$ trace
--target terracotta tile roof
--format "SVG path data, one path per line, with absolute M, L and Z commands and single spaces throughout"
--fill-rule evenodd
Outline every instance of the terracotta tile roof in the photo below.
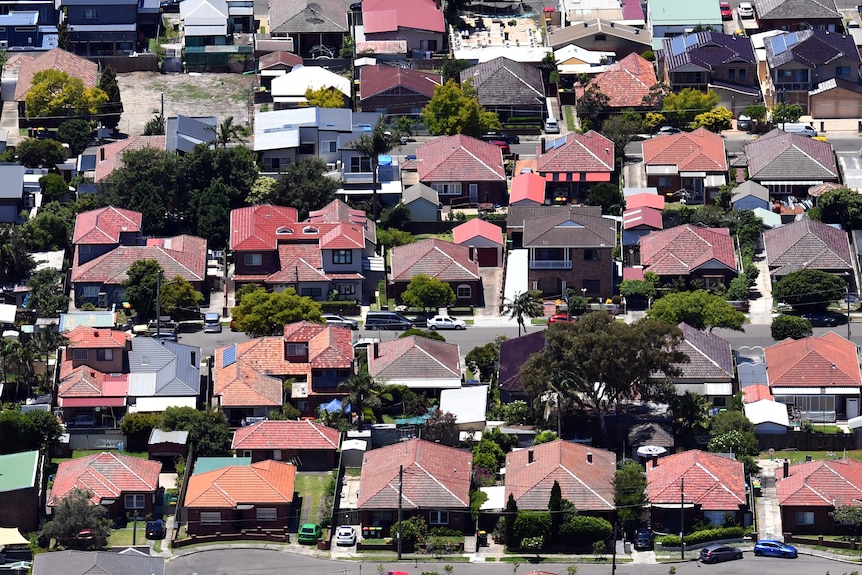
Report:
M 524 220 L 523 247 L 535 247 L 612 248 L 615 242 L 616 230 L 614 222 L 597 214 L 593 210 L 583 209 L 578 206 L 558 206 L 545 211 L 544 215 Z
M 597 132 L 591 130 L 584 134 L 570 133 L 564 137 L 546 141 L 546 147 L 544 151 L 539 151 L 536 163 L 539 174 L 552 173 L 595 172 L 604 173 L 612 173 L 614 169 L 614 145 L 612 141 Z
M 484 238 L 502 246 L 502 231 L 500 227 L 490 222 L 478 218 L 474 218 L 457 226 L 452 230 L 454 243 L 461 244 L 471 241 L 475 238 Z
M 76 217 L 76 221 L 72 240 L 74 244 L 119 244 L 121 233 L 132 233 L 141 231 L 142 213 L 109 206 L 104 208 L 79 213 Z
M 663 210 L 665 206 L 665 200 L 664 196 L 658 194 L 642 193 L 633 194 L 626 197 L 626 209 L 633 209 L 645 207 L 659 210 Z
M 15 101 L 20 102 L 24 101 L 27 93 L 33 85 L 33 76 L 41 70 L 52 69 L 66 72 L 69 76 L 81 79 L 86 90 L 97 86 L 98 67 L 97 63 L 78 56 L 59 48 L 55 48 L 34 58 L 23 61 L 20 67 L 15 93 Z
M 295 484 L 296 467 L 291 464 L 277 461 L 267 460 L 245 466 L 230 466 L 192 476 L 189 480 L 184 506 L 191 508 L 227 508 L 234 509 L 240 504 L 290 504 L 293 499 Z
M 647 493 L 649 501 L 654 504 L 680 503 L 680 480 L 684 479 L 685 502 L 699 504 L 704 511 L 713 510 L 735 510 L 746 504 L 744 472 L 742 462 L 732 460 L 722 456 L 697 450 L 691 450 L 655 459 L 655 467 L 651 464 L 647 466 Z
M 624 267 L 623 270 L 623 280 L 638 280 L 643 281 L 644 277 L 644 269 L 641 267 Z
M 58 396 L 62 407 L 64 399 L 77 398 L 123 398 L 123 406 L 128 392 L 129 384 L 129 374 L 105 374 L 85 365 L 73 369 L 72 364 L 74 363 L 70 360 L 62 362 L 61 369 L 61 378 L 59 383 Z
M 299 220 L 296 208 L 269 205 L 265 204 L 232 210 L 230 216 L 230 245 L 232 250 L 275 250 L 277 245 L 276 231 L 284 225 L 294 224 Z
M 505 500 L 512 494 L 520 509 L 546 510 L 554 480 L 558 481 L 564 498 L 572 502 L 579 511 L 612 511 L 614 507 L 614 494 L 613 481 L 616 469 L 616 456 L 610 451 L 561 440 L 511 452 L 506 455 Z
M 338 223 L 333 226 L 332 229 L 321 237 L 319 245 L 320 249 L 363 249 L 365 244 L 364 239 L 363 228 L 359 225 L 344 223 Z
M 623 212 L 623 229 L 627 230 L 644 226 L 660 231 L 663 227 L 663 220 L 661 210 L 648 207 L 640 207 L 635 209 L 628 209 Z
M 689 357 L 689 362 L 675 365 L 682 371 L 681 379 L 701 379 L 709 381 L 724 380 L 732 380 L 734 376 L 734 369 L 733 354 L 730 343 L 711 332 L 694 328 L 683 322 L 678 325 L 683 333 L 684 340 L 678 349 Z
M 289 69 L 296 65 L 300 65 L 303 63 L 303 59 L 298 55 L 285 51 L 276 51 L 260 56 L 258 66 L 259 70 L 263 70 L 271 68 L 285 68 Z
M 403 465 L 403 508 L 410 509 L 465 510 L 469 507 L 469 494 L 472 470 L 472 456 L 470 452 L 418 439 L 414 439 L 365 452 L 360 479 L 360 493 L 358 503 L 359 509 L 394 509 L 398 508 L 399 480 L 399 467 Z
M 97 157 L 93 182 L 98 183 L 103 181 L 114 171 L 123 166 L 123 154 L 127 151 L 139 150 L 145 148 L 153 148 L 159 150 L 165 150 L 166 144 L 166 138 L 164 135 L 156 136 L 135 135 L 123 140 L 119 140 L 100 147 L 97 153 Z M 100 159 L 104 156 L 104 160 Z
M 84 349 L 125 348 L 131 338 L 129 334 L 119 330 L 93 328 L 82 326 L 78 326 L 66 333 L 69 343 L 68 347 L 73 348 Z
M 459 134 L 450 136 L 442 136 L 420 145 L 416 151 L 419 179 L 423 183 L 473 181 L 506 181 L 501 148 L 493 144 Z
M 323 263 L 322 252 L 317 244 L 280 244 L 278 248 L 279 264 L 279 270 L 266 277 L 264 281 L 268 283 L 315 282 L 331 281 L 332 277 L 323 271 Z M 237 276 L 244 281 L 248 281 L 248 276 Z M 354 274 L 359 279 L 363 277 L 359 274 Z
M 396 88 L 399 95 L 403 95 L 404 90 L 424 96 L 430 99 L 433 95 L 435 88 L 442 85 L 442 75 L 430 72 L 380 64 L 369 66 L 363 66 L 360 70 L 360 87 L 361 99 L 364 100 Z
M 819 337 L 813 336 L 798 340 L 786 340 L 765 348 L 764 352 L 770 388 L 774 391 L 776 387 L 861 387 L 862 383 L 856 345 L 833 332 L 829 332 Z
M 745 146 L 745 154 L 748 160 L 749 178 L 757 180 L 777 180 L 781 181 L 798 180 L 808 181 L 815 180 L 838 180 L 838 169 L 831 144 L 797 134 L 787 133 L 779 129 L 775 129 Z
M 434 238 L 394 248 L 391 251 L 391 273 L 393 281 L 408 281 L 417 275 L 424 274 L 445 281 L 475 281 L 480 279 L 479 275 L 478 262 L 470 260 L 469 248 Z
M 520 373 L 520 369 L 530 356 L 546 349 L 545 330 L 541 330 L 519 337 L 503 341 L 500 345 L 498 384 L 501 390 L 513 393 L 520 393 L 524 391 Z
M 774 400 L 774 397 L 770 391 L 769 387 L 766 385 L 757 384 L 755 385 L 750 385 L 742 389 L 743 393 L 743 403 L 748 404 L 763 400 Z
M 237 450 L 273 449 L 296 450 L 338 450 L 340 443 L 340 432 L 336 429 L 307 420 L 298 421 L 264 421 L 241 428 L 235 432 L 231 448 Z
M 362 5 L 362 14 L 365 34 L 396 32 L 400 29 L 408 29 L 433 32 L 444 33 L 446 29 L 442 9 L 435 0 L 412 0 L 409 4 L 396 0 L 365 0 Z
M 703 128 L 690 132 L 683 132 L 671 135 L 665 135 L 643 142 L 644 164 L 648 166 L 665 165 L 676 166 L 677 172 L 688 171 L 726 172 L 728 168 L 725 150 L 724 141 L 720 136 Z
M 596 85 L 601 92 L 609 97 L 608 106 L 615 108 L 633 107 L 638 108 L 643 107 L 642 98 L 649 94 L 651 87 L 655 85 L 657 81 L 653 65 L 637 53 L 632 53 L 621 60 L 611 65 L 603 72 L 595 76 L 589 85 Z
M 727 228 L 704 228 L 688 225 L 680 225 L 666 230 L 653 232 L 640 238 L 639 242 L 641 249 L 641 262 L 647 271 L 652 271 L 660 275 L 687 275 L 708 263 L 719 264 L 731 270 L 737 270 L 733 238 L 731 237 Z
M 183 235 L 170 238 L 150 239 L 147 246 L 119 246 L 105 254 L 80 265 L 74 264 L 70 278 L 73 283 L 83 283 L 120 284 L 127 279 L 127 270 L 136 262 L 143 259 L 154 259 L 160 264 L 167 278 L 181 277 L 191 282 L 203 282 L 206 277 L 206 239 Z
M 538 205 L 543 205 L 545 198 L 546 179 L 534 172 L 529 173 L 517 174 L 512 180 L 509 201 L 510 205 L 521 201 L 533 202 Z
M 781 276 L 803 269 L 818 269 L 826 271 L 845 270 L 852 274 L 854 268 L 847 233 L 842 230 L 823 223 L 804 218 L 800 220 L 765 231 L 763 235 L 767 263 L 772 273 Z
M 459 345 L 451 343 L 438 341 L 423 337 L 412 336 L 393 340 L 381 341 L 368 349 L 368 371 L 373 377 L 384 380 L 401 381 L 405 380 L 460 379 L 462 374 Z
M 93 493 L 92 504 L 100 504 L 103 499 L 116 499 L 127 493 L 154 492 L 158 487 L 159 474 L 163 463 L 114 453 L 105 452 L 81 458 L 61 462 L 57 471 L 47 505 L 54 506 L 75 488 L 87 489 Z
M 819 460 L 792 465 L 789 469 L 789 476 L 776 482 L 778 505 L 833 508 L 848 505 L 859 506 L 862 502 L 862 463 L 848 458 L 839 461 Z
M 545 98 L 544 85 L 541 71 L 535 66 L 529 63 L 515 61 L 501 56 L 460 71 L 460 81 L 463 85 L 467 80 L 472 79 L 473 86 L 476 90 L 479 103 L 486 107 L 504 106 L 508 108 L 512 107 L 516 109 L 520 106 L 528 110 L 538 105 L 544 106 Z
M 368 218 L 366 212 L 362 210 L 352 208 L 340 199 L 336 199 L 320 210 L 311 211 L 309 214 L 308 222 L 314 224 L 336 224 L 341 223 L 358 225 L 362 228 L 365 235 L 366 240 L 373 244 L 377 245 L 376 232 L 376 224 L 372 219 Z

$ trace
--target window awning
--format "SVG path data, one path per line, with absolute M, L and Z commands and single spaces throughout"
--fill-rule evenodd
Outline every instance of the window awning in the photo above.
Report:
M 787 186 L 800 185 L 809 186 L 822 184 L 825 182 L 821 180 L 791 180 L 787 181 L 778 180 L 774 181 L 764 181 L 758 182 L 764 186 Z
M 687 178 L 705 178 L 707 173 L 702 171 L 698 172 L 696 171 L 692 172 L 682 171 L 684 172 L 680 172 L 680 177 Z
M 124 407 L 126 404 L 126 397 L 78 397 L 64 398 L 60 397 L 59 402 L 61 407 Z

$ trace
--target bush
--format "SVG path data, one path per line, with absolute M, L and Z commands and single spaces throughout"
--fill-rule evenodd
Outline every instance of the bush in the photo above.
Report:
M 790 315 L 781 315 L 774 319 L 771 328 L 771 333 L 774 340 L 781 341 L 788 338 L 796 339 L 800 339 L 813 335 L 812 326 L 809 320 L 802 317 Z
M 611 523 L 605 519 L 596 517 L 581 515 L 572 515 L 566 522 L 561 525 L 560 531 L 561 539 L 578 542 L 602 540 L 603 541 L 610 537 L 613 531 Z
M 519 512 L 514 524 L 513 535 L 513 541 L 506 543 L 510 546 L 515 547 L 519 547 L 522 541 L 527 538 L 542 537 L 546 540 L 550 540 L 551 532 L 551 516 L 549 512 L 526 511 Z
M 459 530 L 440 526 L 433 528 L 429 531 L 430 536 L 437 537 L 460 537 L 464 535 L 463 531 Z
M 727 527 L 721 528 L 706 529 L 689 534 L 685 536 L 685 541 L 687 545 L 693 545 L 728 539 L 740 539 L 747 535 L 748 530 L 742 527 Z M 680 547 L 681 543 L 679 535 L 667 535 L 659 539 L 663 547 Z

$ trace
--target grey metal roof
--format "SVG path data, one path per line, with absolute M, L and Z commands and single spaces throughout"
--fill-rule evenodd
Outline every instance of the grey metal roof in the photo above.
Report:
M 435 206 L 439 205 L 439 197 L 437 191 L 425 184 L 421 183 L 417 183 L 405 189 L 402 194 L 402 200 L 405 204 L 409 204 L 420 199 L 427 201 Z
M 840 19 L 841 17 L 834 0 L 757 0 L 756 5 L 758 19 L 788 19 L 799 20 L 822 19 Z
M 65 575 L 89 575 L 95 573 L 102 575 L 164 575 L 164 567 L 165 559 L 161 557 L 146 556 L 134 554 L 125 554 L 97 551 L 59 551 L 50 553 L 42 553 L 35 555 L 33 563 L 33 575 L 44 575 L 58 573 Z
M 201 348 L 172 342 L 161 342 L 152 338 L 138 337 L 132 339 L 132 350 L 128 353 L 130 374 L 129 379 L 129 397 L 148 397 L 197 396 L 200 388 L 200 370 Z
M 769 191 L 767 188 L 752 180 L 747 180 L 735 188 L 734 188 L 731 200 L 732 204 L 746 197 L 751 196 L 769 202 Z
M 168 118 L 166 128 L 166 147 L 168 151 L 180 151 L 186 153 L 192 152 L 197 144 L 214 142 L 216 137 L 216 128 L 219 120 L 214 116 L 208 117 L 190 117 L 178 115 L 179 116 Z
M 149 445 L 164 443 L 169 443 L 183 445 L 187 445 L 189 432 L 187 431 L 166 431 L 161 429 L 155 428 L 151 432 L 148 442 Z
M 348 7 L 354 0 L 280 0 L 269 3 L 269 20 L 272 34 L 301 33 L 323 33 L 327 32 L 348 33 L 347 20 Z
M 23 182 L 26 171 L 26 167 L 16 164 L 0 164 L 0 198 L 5 199 L 21 199 L 23 195 Z

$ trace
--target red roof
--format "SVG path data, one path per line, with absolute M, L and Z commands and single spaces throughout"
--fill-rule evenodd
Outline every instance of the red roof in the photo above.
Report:
M 614 145 L 612 141 L 597 132 L 591 130 L 584 134 L 570 133 L 564 137 L 546 140 L 544 151 L 539 150 L 537 161 L 537 171 L 543 175 L 549 173 L 604 173 L 611 174 L 614 170 Z
M 483 238 L 493 242 L 502 246 L 502 231 L 500 227 L 488 221 L 478 218 L 474 218 L 457 226 L 452 230 L 454 243 L 460 245 L 462 245 L 477 238 Z
M 637 53 L 633 53 L 608 67 L 604 72 L 600 73 L 590 82 L 589 86 L 596 85 L 600 92 L 608 96 L 609 100 L 608 105 L 614 108 L 634 107 L 639 108 L 643 107 L 643 97 L 650 93 L 650 88 L 658 82 L 652 64 Z
M 626 209 L 633 209 L 643 207 L 647 207 L 659 210 L 663 210 L 665 206 L 665 200 L 664 196 L 658 194 L 642 193 L 638 193 L 626 197 Z
M 297 209 L 290 207 L 285 207 L 266 204 L 232 210 L 230 217 L 230 247 L 234 250 L 275 250 L 277 245 L 276 232 L 284 225 L 295 224 L 298 220 Z
M 648 270 L 661 275 L 687 275 L 709 262 L 721 264 L 732 270 L 737 269 L 733 239 L 726 228 L 704 228 L 688 225 L 680 225 L 666 230 L 654 232 L 640 238 L 641 262 Z
M 729 511 L 738 509 L 746 504 L 745 485 L 743 463 L 719 455 L 697 450 L 691 450 L 652 460 L 655 464 L 647 465 L 647 493 L 650 504 L 680 504 L 681 482 L 684 478 L 685 502 L 700 505 L 703 510 Z
M 770 388 L 781 387 L 861 387 L 862 383 L 856 344 L 833 332 L 829 332 L 819 337 L 812 336 L 798 340 L 788 339 L 766 348 L 764 351 Z
M 545 198 L 545 193 L 546 179 L 534 172 L 530 172 L 516 175 L 512 180 L 510 195 L 510 205 L 514 205 L 519 202 L 533 202 L 539 205 L 543 205 Z
M 232 444 L 232 449 L 239 450 L 281 449 L 288 450 L 338 450 L 340 442 L 340 432 L 336 429 L 307 420 L 291 421 L 264 421 L 238 429 L 235 433 Z
M 370 34 L 390 32 L 397 32 L 399 28 L 405 28 L 442 33 L 446 30 L 442 8 L 435 0 L 412 0 L 408 3 L 398 0 L 365 0 L 362 4 L 363 23 L 365 34 Z
M 74 264 L 70 278 L 73 283 L 96 283 L 117 285 L 126 280 L 128 269 L 136 262 L 143 259 L 154 259 L 160 264 L 167 279 L 179 276 L 191 282 L 203 282 L 206 276 L 206 240 L 197 237 L 184 235 L 171 238 L 150 238 L 145 246 L 130 246 L 120 245 L 103 255 L 82 264 Z
M 659 165 L 667 165 L 676 166 L 677 171 L 691 171 L 726 172 L 728 168 L 723 137 L 704 128 L 700 128 L 692 132 L 683 132 L 671 135 L 663 135 L 643 142 L 644 164 L 648 166 Z
M 111 348 L 124 348 L 130 340 L 130 335 L 122 331 L 109 329 L 93 328 L 79 325 L 65 334 L 69 341 L 69 348 L 88 349 Z
M 99 504 L 106 499 L 117 499 L 126 493 L 146 493 L 155 492 L 158 487 L 159 474 L 163 463 L 114 453 L 105 452 L 81 458 L 60 462 L 48 501 L 49 506 L 54 506 L 75 488 L 87 489 L 93 493 L 92 504 Z
M 406 90 L 425 96 L 430 99 L 433 95 L 436 87 L 442 85 L 442 75 L 421 70 L 417 70 L 387 65 L 377 64 L 370 66 L 362 66 L 360 74 L 360 91 L 362 99 L 366 99 L 392 89 Z M 400 90 L 399 95 L 404 94 Z
M 843 459 L 839 461 L 820 460 L 802 463 L 790 466 L 789 475 L 776 483 L 778 505 L 808 507 L 838 507 L 846 505 L 859 506 L 862 502 L 862 462 L 849 459 Z
M 640 267 L 624 267 L 623 270 L 623 280 L 644 280 L 644 268 Z
M 450 136 L 442 136 L 420 145 L 416 151 L 419 179 L 422 183 L 472 181 L 506 181 L 501 148 L 493 144 L 459 134 Z
M 285 51 L 276 51 L 260 56 L 258 64 L 258 69 L 263 70 L 271 68 L 285 68 L 289 69 L 295 66 L 303 64 L 303 59 L 298 55 Z
M 762 400 L 774 400 L 774 397 L 770 391 L 769 387 L 767 385 L 758 384 L 754 385 L 750 385 L 742 389 L 743 393 L 743 403 L 747 404 Z
M 142 213 L 109 206 L 102 208 L 80 213 L 76 217 L 76 221 L 72 240 L 74 244 L 119 244 L 121 233 L 135 233 L 141 231 Z
M 627 209 L 623 215 L 623 229 L 627 230 L 641 226 L 646 226 L 658 230 L 663 229 L 663 222 L 662 213 L 660 210 L 647 207 L 642 207 L 635 209 Z
M 93 182 L 98 183 L 104 180 L 114 171 L 123 165 L 122 158 L 124 153 L 127 151 L 139 150 L 145 148 L 153 148 L 159 150 L 165 150 L 166 146 L 166 139 L 165 135 L 153 136 L 136 135 L 125 139 L 110 143 L 100 147 L 97 153 L 97 157 Z
M 31 59 L 24 60 L 20 66 L 15 93 L 15 101 L 23 102 L 32 85 L 33 77 L 37 72 L 48 69 L 52 69 L 66 72 L 69 76 L 81 79 L 86 90 L 97 86 L 98 64 L 94 62 L 58 48 L 55 48 Z
M 293 499 L 295 484 L 296 467 L 291 464 L 277 461 L 268 460 L 244 466 L 230 466 L 190 476 L 184 506 L 192 508 L 223 508 L 236 509 L 239 504 L 264 505 L 282 504 L 289 505 Z
M 73 369 L 71 360 L 62 362 L 61 371 L 61 378 L 59 383 L 58 396 L 61 407 L 86 406 L 108 406 L 125 407 L 129 384 L 128 374 L 105 374 L 85 365 Z M 85 398 L 90 401 L 84 402 L 74 400 Z
M 478 262 L 470 260 L 470 251 L 468 247 L 433 238 L 394 248 L 390 252 L 392 281 L 408 281 L 417 275 L 422 274 L 448 282 L 457 281 L 475 281 L 480 279 Z

